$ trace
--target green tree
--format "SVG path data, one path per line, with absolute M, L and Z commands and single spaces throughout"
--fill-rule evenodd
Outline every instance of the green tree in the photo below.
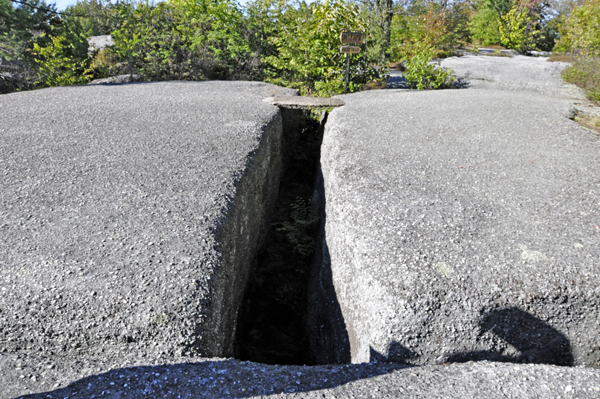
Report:
M 469 39 L 468 21 L 469 17 L 469 3 L 458 1 L 450 3 L 442 1 L 438 2 L 432 2 L 424 4 L 414 4 L 410 7 L 396 13 L 392 22 L 392 43 L 391 50 L 392 60 L 402 60 L 410 58 L 416 54 L 422 52 L 423 45 L 432 50 L 434 56 L 441 56 L 452 52 L 452 47 L 466 44 Z
M 266 58 L 277 54 L 277 48 L 270 39 L 273 36 L 280 30 L 284 14 L 288 4 L 286 0 L 256 0 L 247 4 L 245 12 L 245 16 L 241 24 L 242 34 L 248 44 L 250 52 L 250 56 L 247 61 L 248 70 L 251 78 L 261 80 L 265 78 Z
M 286 11 L 281 29 L 270 39 L 277 49 L 278 54 L 267 57 L 266 61 L 270 67 L 270 76 L 267 80 L 274 83 L 299 89 L 302 94 L 330 95 L 343 92 L 345 73 L 345 55 L 340 53 L 340 34 L 344 31 L 366 31 L 367 21 L 360 17 L 358 5 L 340 0 L 317 2 L 308 5 L 304 2 L 299 3 L 298 8 L 291 8 Z M 363 55 L 351 55 L 352 60 L 350 90 L 355 91 L 363 84 L 381 76 L 370 64 L 370 60 Z
M 60 22 L 57 12 L 53 5 L 46 5 L 42 0 L 32 0 L 22 4 L 6 0 L 0 0 L 0 93 L 6 93 L 17 90 L 25 90 L 33 88 L 36 79 L 37 67 L 32 55 L 31 50 L 35 41 L 43 42 L 46 38 L 40 35 L 51 32 L 52 28 Z
M 416 44 L 415 54 L 406 62 L 406 69 L 404 76 L 411 87 L 419 90 L 452 88 L 454 81 L 453 70 L 441 67 L 431 62 L 435 52 L 433 48 L 425 44 Z
M 44 87 L 61 86 L 65 86 L 79 84 L 84 84 L 91 80 L 91 75 L 85 71 L 89 67 L 90 57 L 82 57 L 78 48 L 83 43 L 87 44 L 87 39 L 82 35 L 71 31 L 63 33 L 58 36 L 51 36 L 49 41 L 45 46 L 41 46 L 37 43 L 33 44 L 33 51 L 35 55 L 35 60 L 39 67 L 39 79 L 37 83 Z
M 392 22 L 394 14 L 394 2 L 391 0 L 367 0 L 362 3 L 361 17 L 368 22 L 367 28 L 369 29 L 371 43 L 369 50 L 372 56 L 376 57 L 383 63 L 388 56 L 390 48 L 392 33 Z
M 508 48 L 517 50 L 521 52 L 527 52 L 532 48 L 534 37 L 537 32 L 534 28 L 534 21 L 529 11 L 525 8 L 514 6 L 509 12 L 502 16 L 500 20 L 501 22 L 499 27 L 500 31 L 501 43 Z
M 501 41 L 500 26 L 499 19 L 500 21 L 500 16 L 496 10 L 491 8 L 483 8 L 474 15 L 469 26 L 473 37 L 476 41 L 485 46 L 500 43 Z
M 146 3 L 139 3 L 134 10 L 122 9 L 123 24 L 113 35 L 114 44 L 109 51 L 110 57 L 119 64 L 122 71 L 139 73 L 147 80 L 185 80 L 224 79 L 235 76 L 243 78 L 250 54 L 250 49 L 241 32 L 242 13 L 235 2 L 231 0 L 175 0 L 170 2 L 153 5 Z
M 560 35 L 560 39 L 556 45 L 555 51 L 562 52 L 570 52 L 575 54 L 600 56 L 600 0 L 588 0 L 583 4 L 574 8 L 570 14 L 559 29 Z
M 68 7 L 65 11 L 67 18 L 77 20 L 81 25 L 86 35 L 91 36 L 108 35 L 112 32 L 120 28 L 123 22 L 124 15 L 128 14 L 123 9 L 133 10 L 135 7 L 135 0 L 119 0 L 113 3 L 109 0 L 78 0 L 76 4 Z

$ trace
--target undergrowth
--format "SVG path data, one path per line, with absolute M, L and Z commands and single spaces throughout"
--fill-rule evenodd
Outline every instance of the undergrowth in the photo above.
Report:
M 453 70 L 430 63 L 433 57 L 433 49 L 426 47 L 420 47 L 414 56 L 408 59 L 405 64 L 405 69 L 404 76 L 410 87 L 415 88 L 418 90 L 437 89 L 452 88 L 453 84 L 456 79 L 453 75 Z
M 600 103 L 600 57 L 594 56 L 577 58 L 573 64 L 565 69 L 562 74 L 563 79 L 580 87 L 585 90 L 587 98 L 597 103 Z
M 575 57 L 565 54 L 553 54 L 548 58 L 547 62 L 566 62 L 571 63 L 575 61 Z

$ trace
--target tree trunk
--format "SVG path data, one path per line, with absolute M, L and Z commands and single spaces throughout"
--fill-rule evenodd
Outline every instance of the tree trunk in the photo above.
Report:
M 393 16 L 393 0 L 375 0 L 375 4 L 378 16 L 380 26 L 382 30 L 382 51 L 387 55 L 388 50 L 390 46 L 391 34 L 391 24 Z

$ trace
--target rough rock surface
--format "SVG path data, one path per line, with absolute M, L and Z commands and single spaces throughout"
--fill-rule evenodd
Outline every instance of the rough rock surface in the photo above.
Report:
M 93 36 L 88 39 L 89 49 L 90 51 L 97 50 L 101 50 L 105 48 L 113 45 L 114 43 L 111 35 L 101 35 L 99 36 Z
M 548 62 L 546 57 L 530 57 L 519 55 L 512 57 L 499 57 L 466 55 L 461 57 L 451 57 L 441 61 L 439 65 L 452 69 L 457 77 L 466 81 L 470 88 L 487 88 L 493 90 L 502 90 L 534 92 L 553 96 L 581 98 L 581 92 L 577 87 L 563 82 L 560 77 L 560 73 L 569 64 L 562 62 Z
M 278 109 L 261 101 L 264 97 L 295 93 L 269 84 L 241 82 L 176 82 L 104 86 L 55 88 L 0 96 L 0 352 L 14 354 L 30 353 L 101 357 L 119 354 L 149 359 L 164 355 L 232 356 L 237 315 L 251 260 L 265 233 L 265 225 L 278 190 L 281 167 L 281 117 Z
M 116 84 L 129 83 L 136 82 L 141 80 L 141 75 L 133 74 L 122 74 L 124 75 L 119 75 L 106 78 L 95 79 L 89 82 L 88 85 L 111 84 Z
M 482 65 L 498 74 L 492 83 L 464 90 L 364 92 L 340 97 L 347 103 L 330 114 L 322 148 L 322 165 L 326 198 L 325 257 L 319 287 L 334 287 L 327 314 L 314 329 L 339 331 L 339 324 L 345 328 L 335 341 L 315 335 L 316 354 L 344 353 L 354 362 L 383 360 L 422 364 L 488 359 L 498 361 L 600 366 L 600 201 L 600 143 L 598 137 L 565 117 L 574 101 L 565 97 L 553 65 L 539 59 L 517 59 L 517 66 L 509 68 L 512 58 L 474 57 L 474 71 Z M 328 327 L 322 322 L 337 314 L 338 323 Z M 510 82 L 531 81 L 531 86 L 515 88 Z M 526 65 L 520 76 L 520 65 Z
M 310 97 L 298 96 L 279 96 L 277 97 L 272 97 L 264 99 L 264 101 L 272 105 L 278 106 L 282 108 L 297 109 L 312 109 L 327 108 L 343 106 L 344 102 L 337 98 Z
M 153 397 L 212 398 L 278 397 L 283 398 L 454 398 L 458 397 L 523 398 L 600 398 L 600 370 L 546 365 L 474 362 L 413 367 L 389 362 L 340 366 L 270 366 L 237 360 L 200 358 L 230 345 L 211 341 L 231 329 L 216 332 L 213 310 L 239 288 L 231 279 L 244 273 L 218 273 L 242 262 L 260 241 L 260 226 L 273 192 L 276 161 L 279 112 L 260 99 L 294 93 L 271 85 L 247 83 L 176 83 L 49 89 L 0 97 L 0 366 L 0 399 L 32 393 L 31 398 Z M 557 116 L 572 103 L 528 93 L 517 102 L 509 91 L 486 96 L 476 90 L 450 92 L 374 92 L 348 96 L 349 105 L 334 112 L 324 159 L 327 164 L 334 148 L 340 156 L 340 168 L 325 169 L 329 186 L 335 178 L 345 197 L 329 198 L 328 230 L 335 245 L 348 245 L 354 260 L 356 276 L 340 296 L 340 281 L 347 269 L 338 266 L 339 252 L 332 250 L 333 267 L 322 267 L 315 276 L 340 323 L 322 327 L 340 335 L 316 334 L 329 340 L 322 349 L 340 348 L 343 359 L 424 363 L 442 361 L 457 343 L 471 350 L 447 360 L 492 359 L 510 362 L 587 363 L 598 357 L 584 348 L 598 337 L 598 289 L 593 280 L 598 274 L 598 199 L 597 163 L 590 154 L 599 143 L 572 122 Z M 344 241 L 329 228 L 336 214 L 357 216 L 341 225 Z M 365 305 L 358 324 L 349 310 L 362 301 Z M 511 117 L 522 112 L 531 112 L 531 121 Z M 369 335 L 360 329 L 369 323 Z
M 116 368 L 106 372 L 97 362 L 86 359 L 74 364 L 63 363 L 55 367 L 44 359 L 36 359 L 44 364 L 43 376 L 31 374 L 23 360 L 13 360 L 7 372 L 14 376 L 11 384 L 4 387 L 2 398 L 12 398 L 11 392 L 27 393 L 23 387 L 32 384 L 32 380 L 56 379 L 65 374 L 74 375 L 84 367 L 97 371 L 88 377 L 89 371 L 84 371 L 80 378 L 65 387 L 44 390 L 41 394 L 25 395 L 27 399 L 76 398 L 138 398 L 142 397 L 165 398 L 375 398 L 516 398 L 600 398 L 600 370 L 542 365 L 521 365 L 487 362 L 414 367 L 396 364 L 384 363 L 320 366 L 274 366 L 228 359 L 171 359 L 154 366 L 144 365 Z M 70 368 L 59 367 L 65 364 Z

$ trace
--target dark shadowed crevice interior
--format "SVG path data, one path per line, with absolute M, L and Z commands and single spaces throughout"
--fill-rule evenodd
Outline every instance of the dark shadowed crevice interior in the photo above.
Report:
M 325 117 L 319 118 L 307 111 L 283 109 L 284 133 L 284 174 L 281 181 L 279 194 L 272 217 L 266 245 L 258 254 L 254 262 L 237 329 L 236 358 L 270 364 L 313 364 L 310 354 L 306 323 L 308 281 L 314 260 L 320 224 L 320 205 L 314 195 Z

